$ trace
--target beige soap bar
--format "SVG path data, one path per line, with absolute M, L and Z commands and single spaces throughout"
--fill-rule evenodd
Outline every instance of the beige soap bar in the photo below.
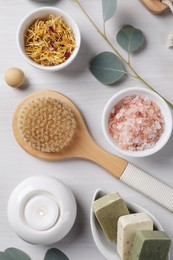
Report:
M 118 193 L 112 193 L 107 195 L 100 198 L 92 203 L 92 208 L 98 221 L 106 236 L 109 241 L 116 241 L 117 239 L 117 224 L 119 217 L 125 215 L 129 214 L 129 211 L 126 205 L 126 204 Z
M 145 213 L 134 213 L 136 214 L 132 214 L 125 216 L 120 217 L 118 221 L 117 241 L 117 250 L 122 259 L 123 260 L 129 260 L 131 250 L 134 240 L 135 236 L 137 231 L 144 230 L 153 230 L 153 222 L 151 218 Z

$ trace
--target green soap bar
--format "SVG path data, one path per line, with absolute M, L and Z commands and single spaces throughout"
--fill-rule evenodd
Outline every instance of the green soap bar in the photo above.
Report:
M 129 211 L 126 205 L 126 204 L 118 193 L 111 193 L 100 198 L 92 203 L 92 208 L 98 221 L 106 236 L 109 241 L 116 241 L 117 239 L 117 222 L 120 216 L 129 214 Z
M 168 255 L 171 243 L 171 239 L 167 236 L 165 232 L 161 231 L 138 231 L 136 234 L 131 252 L 129 260 L 167 260 Z

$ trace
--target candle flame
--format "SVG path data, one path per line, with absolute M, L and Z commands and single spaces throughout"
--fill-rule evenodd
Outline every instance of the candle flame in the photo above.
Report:
M 40 217 L 45 216 L 45 210 L 44 209 L 40 209 L 38 212 L 39 216 L 42 216 Z

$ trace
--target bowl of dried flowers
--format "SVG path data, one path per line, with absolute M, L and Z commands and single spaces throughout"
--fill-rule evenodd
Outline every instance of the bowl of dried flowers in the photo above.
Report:
M 57 71 L 63 69 L 67 66 L 74 60 L 78 53 L 80 47 L 81 39 L 80 32 L 78 26 L 71 16 L 65 12 L 57 8 L 53 7 L 41 7 L 31 12 L 25 16 L 19 25 L 17 32 L 17 45 L 20 52 L 25 60 L 31 65 L 39 69 L 50 71 Z

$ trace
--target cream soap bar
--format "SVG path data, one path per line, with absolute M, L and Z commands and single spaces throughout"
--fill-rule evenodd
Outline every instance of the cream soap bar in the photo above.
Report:
M 130 257 L 130 260 L 167 260 L 168 255 L 171 242 L 170 238 L 162 231 L 139 231 L 138 233 L 137 231 L 135 238 Z
M 109 241 L 115 241 L 117 238 L 117 223 L 120 216 L 129 214 L 129 211 L 125 203 L 118 193 L 111 193 L 100 198 L 92 203 L 92 208 L 98 221 L 106 236 Z
M 120 217 L 118 221 L 117 241 L 117 250 L 122 259 L 123 260 L 129 260 L 131 248 L 132 248 L 133 242 L 137 231 L 144 230 L 153 230 L 153 222 L 150 218 L 146 213 L 134 213 L 136 214 L 132 214 L 125 216 Z

